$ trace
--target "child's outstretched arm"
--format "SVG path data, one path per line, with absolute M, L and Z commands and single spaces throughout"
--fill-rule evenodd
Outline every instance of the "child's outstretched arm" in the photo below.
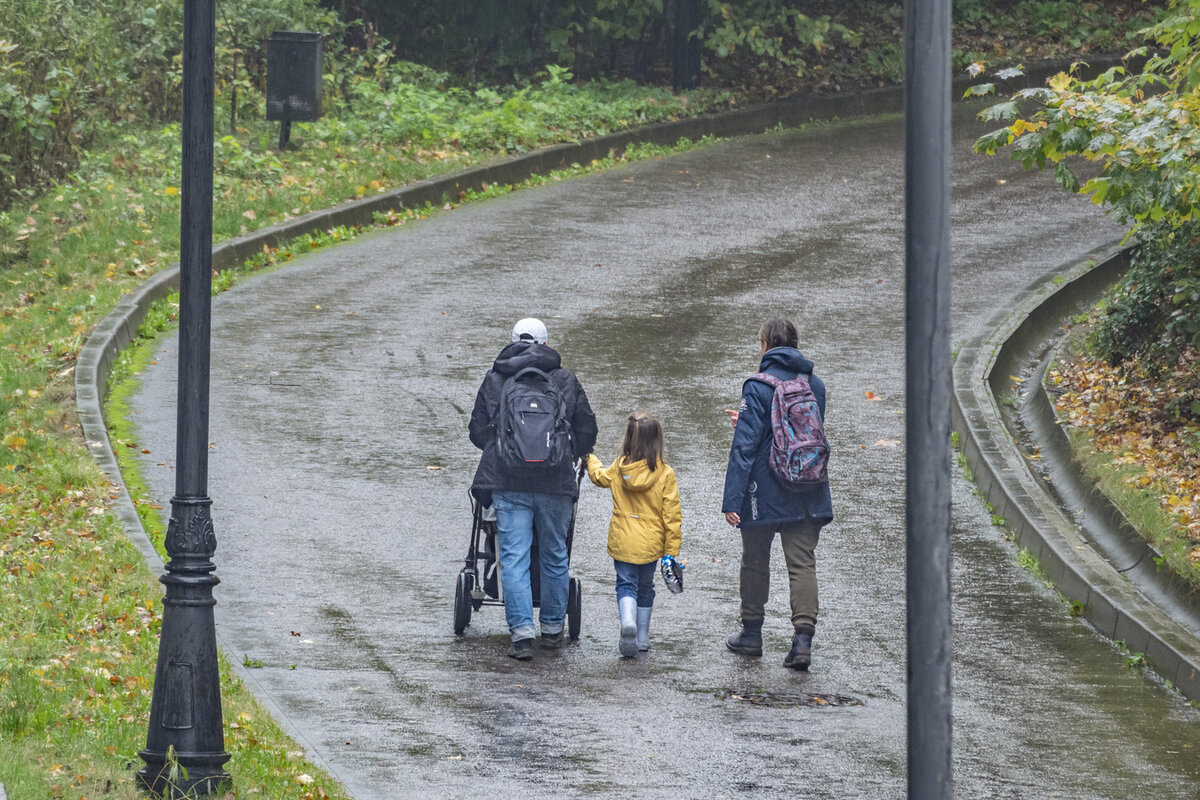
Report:
M 681 542 L 681 526 L 682 522 L 681 505 L 676 476 L 672 468 L 666 466 L 667 472 L 664 482 L 663 508 L 662 512 L 665 529 L 665 539 L 664 546 L 665 554 L 674 557 L 679 557 Z
M 613 465 L 606 469 L 601 461 L 594 453 L 590 453 L 587 458 L 587 468 L 589 479 L 597 486 L 603 488 L 607 488 L 611 486 L 613 479 L 613 473 L 616 462 Z

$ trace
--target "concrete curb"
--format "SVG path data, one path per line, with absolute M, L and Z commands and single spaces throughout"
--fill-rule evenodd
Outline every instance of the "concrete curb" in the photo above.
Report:
M 372 224 L 375 214 L 430 203 L 439 204 L 469 189 L 481 190 L 483 185 L 518 183 L 531 176 L 608 156 L 632 143 L 673 145 L 682 138 L 697 139 L 707 135 L 725 137 L 765 132 L 777 126 L 792 127 L 812 121 L 896 113 L 903 111 L 903 87 L 890 87 L 860 93 L 802 98 L 625 131 L 575 143 L 552 146 L 506 160 L 423 181 L 377 196 L 340 204 L 220 244 L 213 248 L 212 267 L 217 271 L 236 266 L 266 247 L 275 247 L 305 235 L 335 227 Z M 151 305 L 179 287 L 179 263 L 175 263 L 146 281 L 137 291 L 123 297 L 91 334 L 76 362 L 76 402 L 87 446 L 116 491 L 112 504 L 128 538 L 140 551 L 152 573 L 161 573 L 165 565 L 145 532 L 124 483 L 108 434 L 103 414 L 104 391 L 116 357 L 134 338 Z M 337 773 L 262 689 L 254 675 L 239 662 L 217 634 L 218 643 L 236 673 L 290 736 L 305 748 L 311 760 L 336 777 Z M 1050 76 L 1066 68 L 1067 64 L 1055 63 L 1029 67 L 1022 85 L 1041 85 Z M 1094 57 L 1090 67 L 1095 73 L 1121 62 L 1117 56 Z M 953 97 L 958 98 L 974 80 L 963 78 L 952 82 Z
M 1032 473 L 1004 421 L 996 397 L 1010 390 L 1011 378 L 1047 352 L 1057 332 L 1070 315 L 1089 309 L 1128 266 L 1127 253 L 1111 243 L 1056 269 L 1027 291 L 1022 301 L 992 318 L 982 333 L 961 348 L 953 368 L 952 428 L 959 434 L 962 452 L 983 494 L 1016 537 L 1016 542 L 1034 555 L 1057 590 L 1069 600 L 1081 604 L 1082 614 L 1102 635 L 1125 644 L 1132 653 L 1144 653 L 1152 666 L 1190 700 L 1200 700 L 1200 639 L 1143 594 L 1091 546 L 1092 536 L 1082 530 Z

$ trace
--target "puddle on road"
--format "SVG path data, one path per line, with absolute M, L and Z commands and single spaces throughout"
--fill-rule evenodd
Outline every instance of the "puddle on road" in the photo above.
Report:
M 865 702 L 855 697 L 837 694 L 789 693 L 760 690 L 744 691 L 722 690 L 714 693 L 719 699 L 743 702 L 758 706 L 784 708 L 809 707 L 828 707 L 863 706 Z

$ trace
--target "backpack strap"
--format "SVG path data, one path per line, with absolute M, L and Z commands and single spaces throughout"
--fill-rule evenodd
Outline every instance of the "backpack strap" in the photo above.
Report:
M 770 386 L 774 389 L 781 385 L 786 381 L 766 372 L 759 372 L 747 379 L 747 382 L 751 380 L 756 380 Z M 798 380 L 802 379 L 811 385 L 810 373 L 798 372 L 795 378 L 789 380 Z
M 781 385 L 783 381 L 777 377 L 767 372 L 759 372 L 747 379 L 746 383 L 753 379 L 770 386 L 774 389 Z
M 515 382 L 528 375 L 536 375 L 547 381 L 553 381 L 545 371 L 533 366 L 523 368 L 511 376 L 508 380 Z

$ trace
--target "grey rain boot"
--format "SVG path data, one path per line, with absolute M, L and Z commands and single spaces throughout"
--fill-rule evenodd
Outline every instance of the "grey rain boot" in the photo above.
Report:
M 649 648 L 649 626 L 651 617 L 652 607 L 637 607 L 636 611 L 637 621 L 637 627 L 636 644 L 638 652 L 646 652 Z
M 741 630 L 729 636 L 727 640 L 727 646 L 729 650 L 745 655 L 756 656 L 762 656 L 762 638 L 761 633 L 763 620 L 743 621 Z
M 622 656 L 628 658 L 636 657 L 637 653 L 636 640 L 637 631 L 636 612 L 636 597 L 620 597 L 618 601 L 620 620 L 620 631 L 619 650 Z

